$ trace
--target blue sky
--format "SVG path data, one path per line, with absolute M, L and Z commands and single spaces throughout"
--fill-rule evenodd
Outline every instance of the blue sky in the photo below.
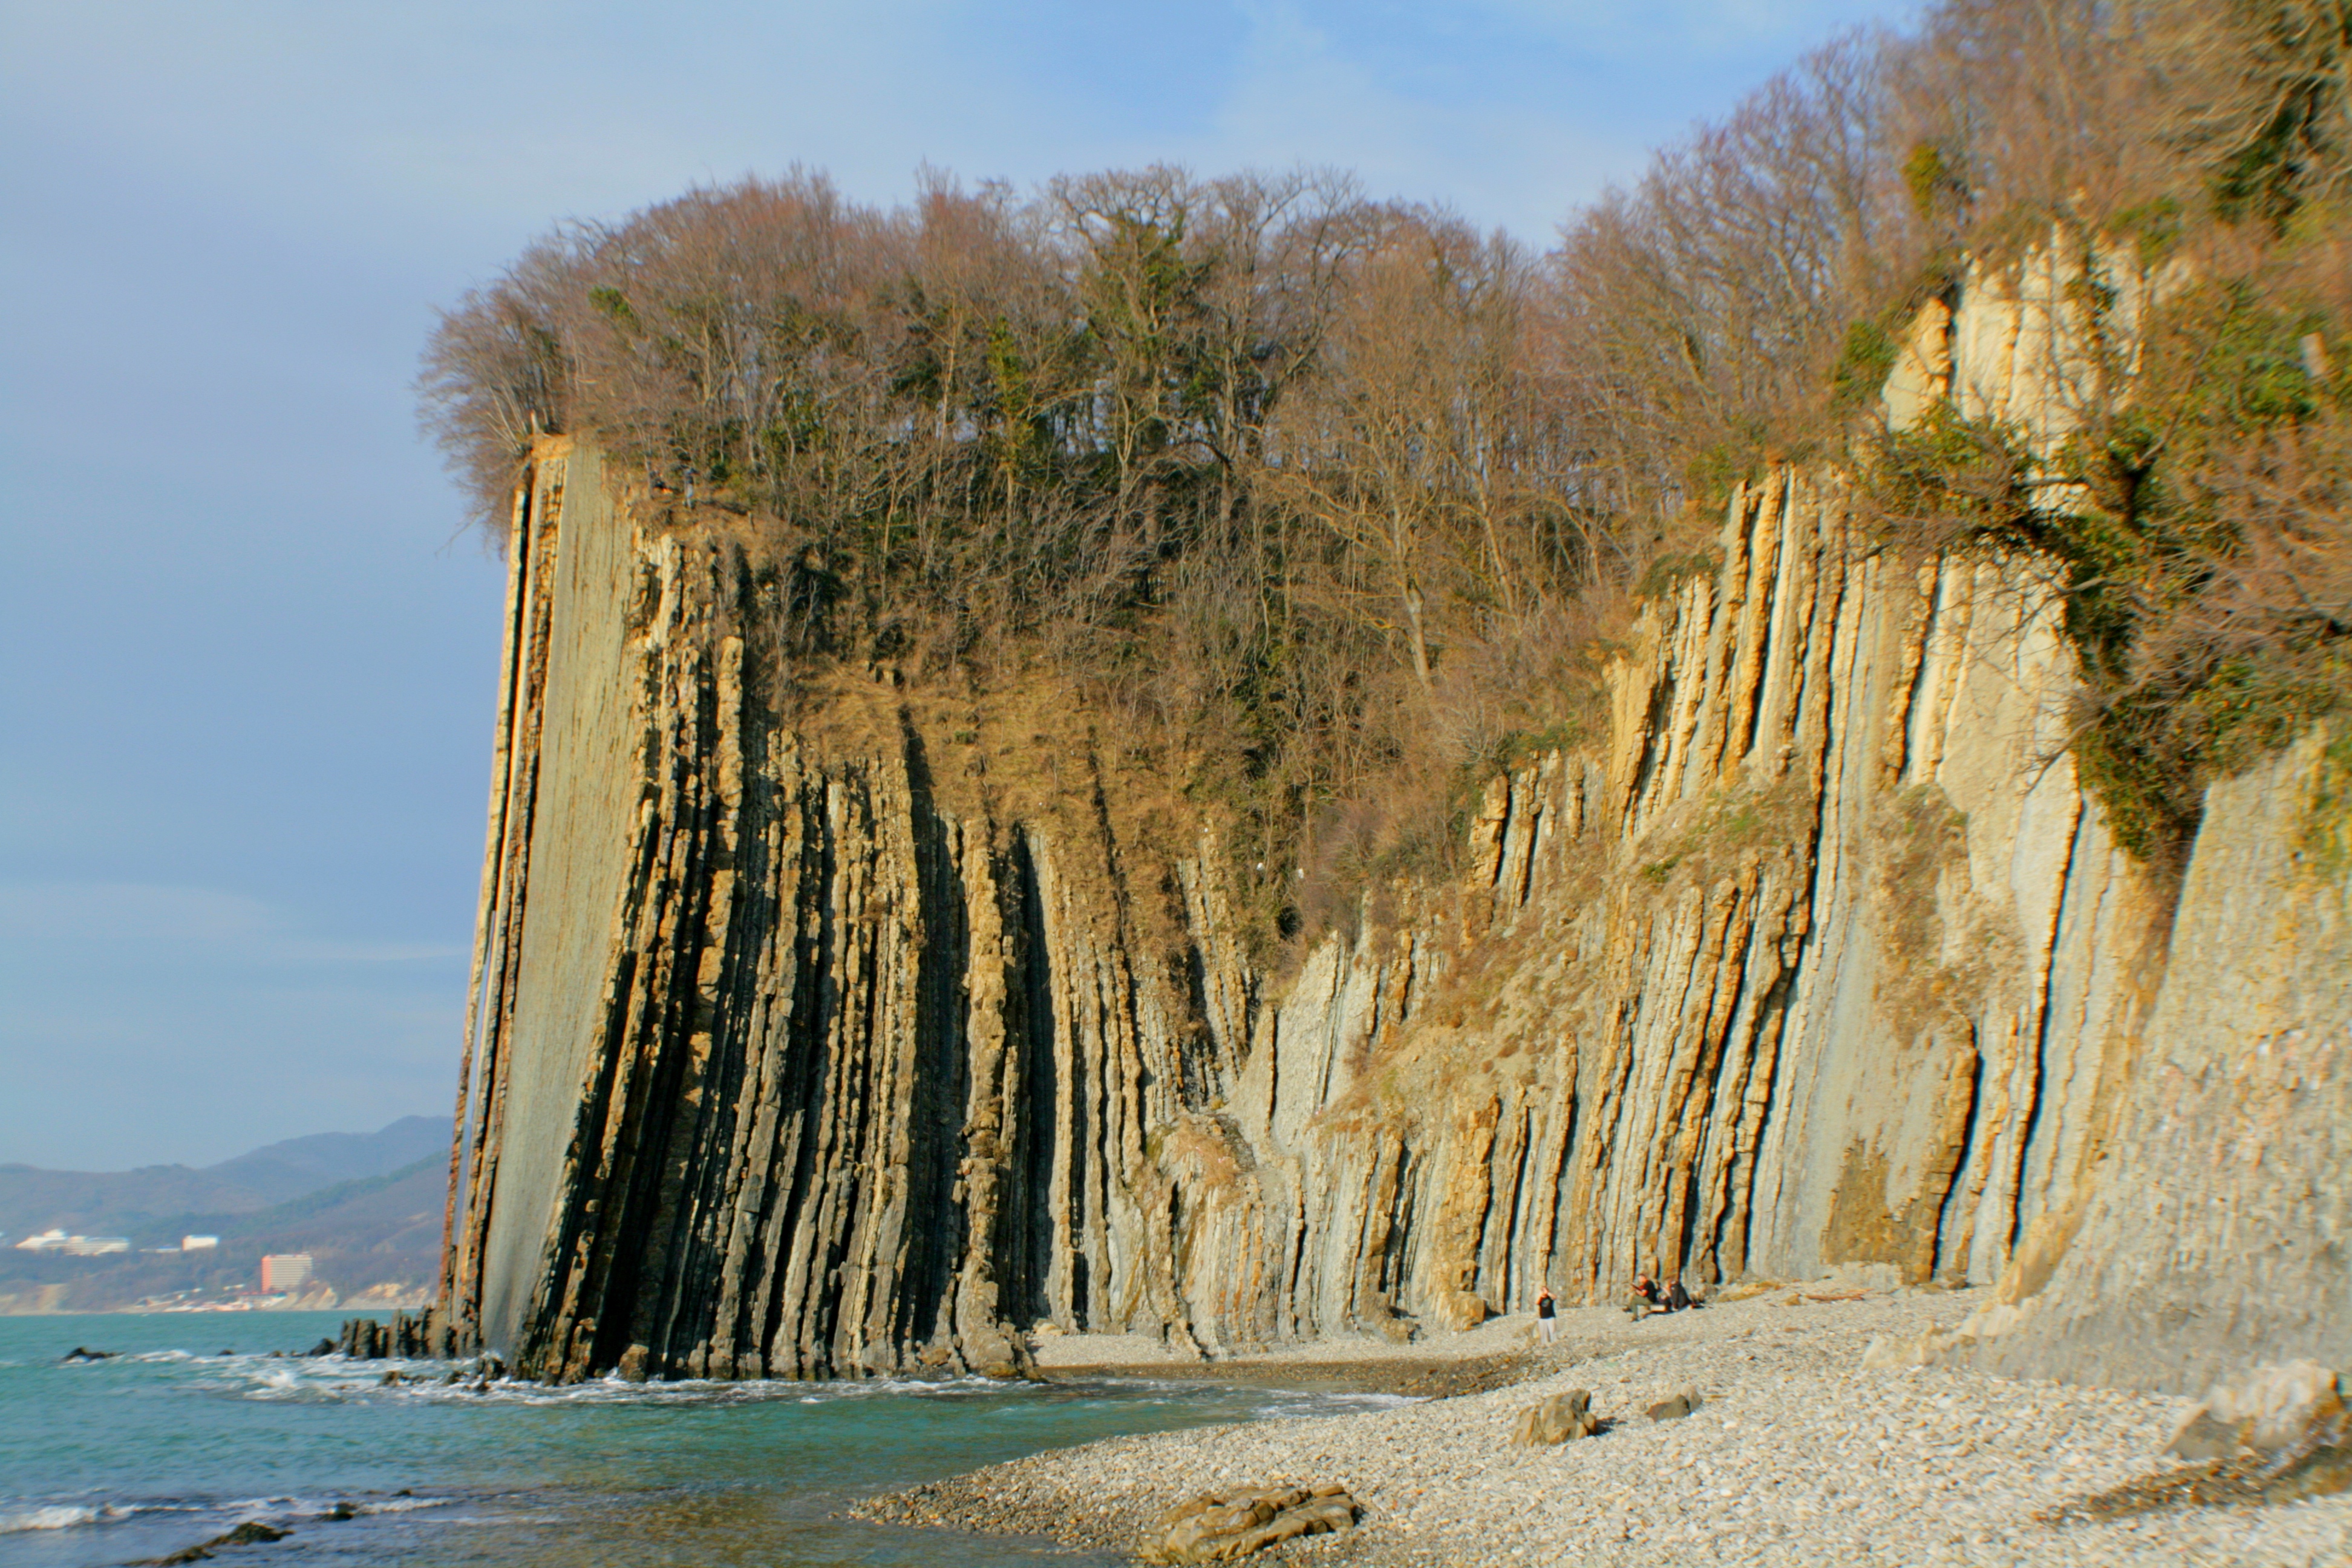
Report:
M 411 382 L 434 313 L 560 218 L 614 216 L 700 183 L 809 163 L 867 201 L 902 199 L 922 163 L 1025 185 L 1061 172 L 1172 160 L 1204 173 L 1310 163 L 1355 168 L 1373 193 L 1433 200 L 1535 241 L 1663 142 L 1847 26 L 1910 11 L 1873 0 L 1418 3 L 986 4 L 915 0 L 838 4 L 245 3 L 0 0 L 0 1160 L 90 1169 L 221 1159 L 264 1141 L 449 1110 L 479 853 L 502 569 L 465 530 L 460 500 L 415 430 Z

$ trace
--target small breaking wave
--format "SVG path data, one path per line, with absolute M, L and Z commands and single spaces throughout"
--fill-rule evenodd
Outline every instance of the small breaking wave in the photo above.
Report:
M 1257 1402 L 1261 1414 L 1267 1416 L 1312 1417 L 1392 1410 L 1425 1402 L 1423 1395 L 1373 1392 L 1309 1392 L 1270 1390 Z
M 95 1522 L 100 1518 L 100 1510 L 92 1507 L 71 1505 L 55 1505 L 0 1515 L 0 1534 L 62 1529 Z
M 259 1496 L 218 1500 L 172 1500 L 137 1503 L 54 1503 L 0 1507 L 0 1536 L 32 1531 L 58 1531 L 118 1522 L 143 1515 L 215 1516 L 226 1523 L 250 1519 L 289 1521 L 400 1514 L 450 1507 L 457 1500 L 446 1496 L 384 1496 L 357 1492 L 313 1498 L 289 1496 Z
M 0 1535 L 32 1531 L 62 1530 L 126 1519 L 142 1510 L 110 1504 L 48 1504 L 0 1513 Z
M 446 1362 L 383 1361 L 355 1363 L 339 1356 L 314 1358 L 239 1358 L 236 1364 L 212 1363 L 213 1377 L 198 1384 L 215 1392 L 267 1402 L 392 1403 L 551 1406 L 593 1405 L 723 1405 L 791 1402 L 814 1405 L 897 1396 L 957 1399 L 996 1395 L 1046 1386 L 972 1376 L 931 1380 L 885 1378 L 814 1383 L 779 1379 L 725 1380 L 696 1379 L 639 1383 L 611 1375 L 561 1386 L 511 1378 L 485 1383 Z
M 309 1495 L 257 1496 L 221 1500 L 205 1505 L 205 1510 L 234 1520 L 254 1519 L 292 1522 L 307 1520 L 342 1519 L 401 1513 L 449 1507 L 458 1500 L 448 1496 L 385 1495 L 364 1490 Z
M 454 1506 L 458 1500 L 448 1497 L 410 1497 L 369 1501 L 359 1506 L 357 1511 L 363 1514 L 393 1514 Z

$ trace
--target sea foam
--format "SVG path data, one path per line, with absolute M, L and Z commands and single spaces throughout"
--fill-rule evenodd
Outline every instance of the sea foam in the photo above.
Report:
M 0 1534 L 48 1530 L 59 1530 L 97 1522 L 103 1518 L 118 1516 L 118 1510 L 82 1505 L 48 1505 L 12 1513 L 0 1513 Z

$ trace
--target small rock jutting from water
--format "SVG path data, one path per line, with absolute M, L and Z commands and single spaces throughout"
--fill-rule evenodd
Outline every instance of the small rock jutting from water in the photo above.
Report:
M 271 1542 L 287 1538 L 292 1531 L 249 1521 L 213 1539 L 163 1557 L 143 1560 L 131 1564 L 129 1568 L 173 1568 L 176 1565 L 208 1560 L 215 1556 L 213 1548 Z
M 1580 1388 L 1548 1397 L 1522 1412 L 1510 1439 L 1514 1445 L 1528 1447 L 1552 1445 L 1597 1435 L 1601 1429 L 1601 1422 L 1590 1412 L 1591 1394 Z
M 1234 1489 L 1202 1493 L 1169 1510 L 1160 1518 L 1158 1536 L 1142 1553 L 1142 1561 L 1160 1565 L 1231 1561 L 1299 1537 L 1341 1531 L 1354 1527 L 1360 1510 L 1344 1488 L 1329 1482 L 1310 1487 L 1285 1489 Z
M 319 1355 L 339 1352 L 352 1360 L 379 1360 L 399 1358 L 420 1358 L 454 1353 L 456 1343 L 438 1313 L 429 1308 L 417 1313 L 396 1310 L 388 1324 L 368 1317 L 345 1320 L 339 1339 L 322 1339 L 310 1354 Z

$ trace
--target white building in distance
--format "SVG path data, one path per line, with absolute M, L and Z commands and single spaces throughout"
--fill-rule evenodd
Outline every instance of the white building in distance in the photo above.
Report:
M 130 1252 L 131 1245 L 127 1237 L 69 1236 L 58 1227 L 26 1237 L 16 1244 L 16 1249 L 33 1251 L 55 1251 L 73 1256 L 89 1256 Z

